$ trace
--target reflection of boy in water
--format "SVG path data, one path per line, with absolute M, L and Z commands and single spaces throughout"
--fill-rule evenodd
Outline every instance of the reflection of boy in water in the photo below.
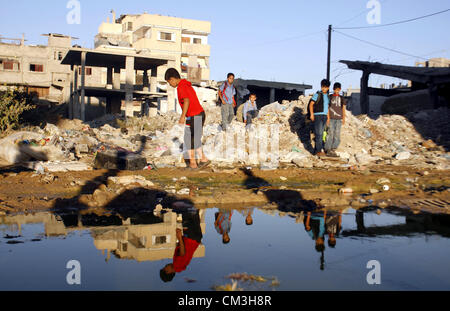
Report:
M 165 282 L 171 282 L 177 272 L 181 272 L 185 270 L 189 264 L 196 250 L 201 243 L 202 235 L 200 224 L 199 210 L 195 211 L 182 214 L 183 218 L 182 225 L 183 223 L 183 233 L 180 229 L 176 229 L 176 235 L 178 242 L 173 258 L 173 263 L 167 265 L 162 269 L 160 271 L 161 280 Z
M 219 212 L 215 213 L 215 221 L 214 225 L 216 230 L 222 237 L 223 244 L 228 244 L 230 241 L 229 233 L 231 229 L 231 218 L 233 213 L 231 210 L 219 209 Z
M 323 270 L 324 268 L 324 255 L 325 245 L 324 243 L 325 227 L 326 211 L 322 212 L 308 212 L 305 221 L 304 226 L 305 224 L 305 229 L 312 239 L 315 240 L 315 248 L 317 252 L 321 253 L 321 264 L 320 269 Z
M 326 233 L 328 234 L 328 245 L 333 248 L 336 246 L 336 236 L 338 236 L 341 229 L 342 217 L 342 212 L 338 212 L 340 213 L 328 213 L 325 220 Z
M 253 220 L 252 216 L 254 209 L 255 208 L 244 208 L 246 209 L 239 210 L 239 213 L 243 215 L 245 218 L 245 222 L 248 226 L 253 224 Z

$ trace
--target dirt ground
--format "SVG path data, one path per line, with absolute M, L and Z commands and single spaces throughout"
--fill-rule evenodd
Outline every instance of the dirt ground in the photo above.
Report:
M 234 207 L 255 206 L 266 208 L 277 208 L 284 211 L 294 211 L 304 208 L 351 208 L 375 207 L 379 208 L 398 207 L 409 209 L 416 213 L 425 212 L 450 214 L 450 176 L 448 171 L 436 171 L 422 172 L 410 167 L 381 166 L 359 169 L 301 169 L 294 167 L 287 167 L 275 170 L 248 169 L 244 167 L 224 169 L 208 168 L 198 171 L 192 171 L 176 168 L 167 168 L 155 170 L 131 171 L 98 170 L 78 172 L 49 173 L 40 175 L 17 166 L 2 166 L 0 170 L 0 215 L 60 209 L 65 210 L 95 209 L 109 207 L 123 210 L 152 209 L 160 203 L 163 208 L 172 207 L 175 202 L 182 202 L 200 207 L 211 207 L 217 205 Z M 112 184 L 107 177 L 139 175 L 152 182 L 153 186 L 144 186 L 136 184 L 122 185 Z M 351 188 L 353 193 L 345 194 L 339 193 L 342 188 Z M 388 178 L 388 182 L 381 182 L 380 178 Z M 383 185 L 388 185 L 390 190 L 383 190 Z

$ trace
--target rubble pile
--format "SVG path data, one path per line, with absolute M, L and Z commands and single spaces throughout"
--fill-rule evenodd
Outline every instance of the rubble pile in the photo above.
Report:
M 450 132 L 448 125 L 449 109 L 425 110 L 404 115 L 383 115 L 374 120 L 365 115 L 355 116 L 347 111 L 345 124 L 342 128 L 340 146 L 337 151 L 339 158 L 335 159 L 325 158 L 320 159 L 312 155 L 314 143 L 311 123 L 306 120 L 306 109 L 310 97 L 301 96 L 297 101 L 276 102 L 262 108 L 251 129 L 247 130 L 244 123 L 234 120 L 226 133 L 221 128 L 221 107 L 205 104 L 206 118 L 203 136 L 204 150 L 215 166 L 254 165 L 265 165 L 270 161 L 310 168 L 315 167 L 343 167 L 366 166 L 376 164 L 401 165 L 412 165 L 418 168 L 429 169 L 450 169 L 448 152 Z M 165 114 L 153 117 L 131 118 L 126 119 L 120 116 L 108 115 L 90 122 L 83 123 L 78 120 L 61 120 L 57 125 L 49 124 L 43 129 L 36 127 L 27 132 L 18 132 L 0 140 L 0 158 L 9 163 L 20 163 L 32 160 L 36 161 L 66 163 L 77 161 L 92 165 L 98 152 L 114 151 L 142 156 L 148 162 L 147 170 L 163 167 L 185 167 L 183 156 L 183 140 L 184 126 L 178 124 L 179 114 L 172 111 Z M 252 142 L 257 144 L 257 155 L 250 153 Z M 277 149 L 275 153 L 271 150 L 273 145 Z M 274 126 L 279 129 L 276 133 Z

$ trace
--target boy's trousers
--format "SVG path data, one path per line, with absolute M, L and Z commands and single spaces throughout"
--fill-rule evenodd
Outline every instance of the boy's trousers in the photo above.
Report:
M 327 119 L 327 115 L 316 115 L 314 116 L 315 120 L 314 123 L 315 145 L 315 152 L 318 153 L 323 149 L 323 133 L 326 125 Z
M 234 117 L 234 109 L 233 105 L 229 104 L 222 104 L 221 108 L 222 122 L 222 128 L 223 130 L 227 130 L 228 125 L 231 124 L 232 121 Z
M 329 151 L 337 149 L 340 143 L 340 136 L 342 124 L 342 120 L 340 119 L 330 119 L 330 123 L 329 128 L 327 135 L 327 139 L 325 145 L 325 151 Z

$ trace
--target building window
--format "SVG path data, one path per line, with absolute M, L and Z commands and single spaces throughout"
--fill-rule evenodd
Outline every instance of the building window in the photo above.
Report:
M 17 61 L 4 59 L 0 59 L 0 70 L 7 70 L 16 71 L 20 71 L 20 63 Z
M 174 38 L 175 37 L 173 33 L 163 32 L 159 32 L 159 40 L 166 41 L 175 41 Z
M 63 59 L 63 52 L 61 51 L 55 51 L 54 59 L 60 61 Z
M 11 61 L 5 61 L 3 64 L 3 69 L 6 70 L 13 70 L 14 67 L 14 63 Z
M 44 72 L 44 68 L 42 64 L 30 64 L 30 72 Z
M 122 29 L 123 27 L 122 31 L 125 32 L 129 31 L 133 31 L 133 23 L 131 22 L 127 22 L 123 24 L 122 25 Z
M 92 68 L 88 67 L 86 67 L 85 70 L 85 75 L 87 76 L 91 76 L 92 74 Z M 79 75 L 81 75 L 81 68 L 80 66 L 78 71 Z
M 158 236 L 155 238 L 155 242 L 156 246 L 158 244 L 165 244 L 167 241 L 167 237 L 165 236 Z
M 201 38 L 194 38 L 193 41 L 194 44 L 202 44 L 202 42 Z
M 182 37 L 182 43 L 188 43 L 189 45 L 190 41 L 190 38 L 188 37 Z

